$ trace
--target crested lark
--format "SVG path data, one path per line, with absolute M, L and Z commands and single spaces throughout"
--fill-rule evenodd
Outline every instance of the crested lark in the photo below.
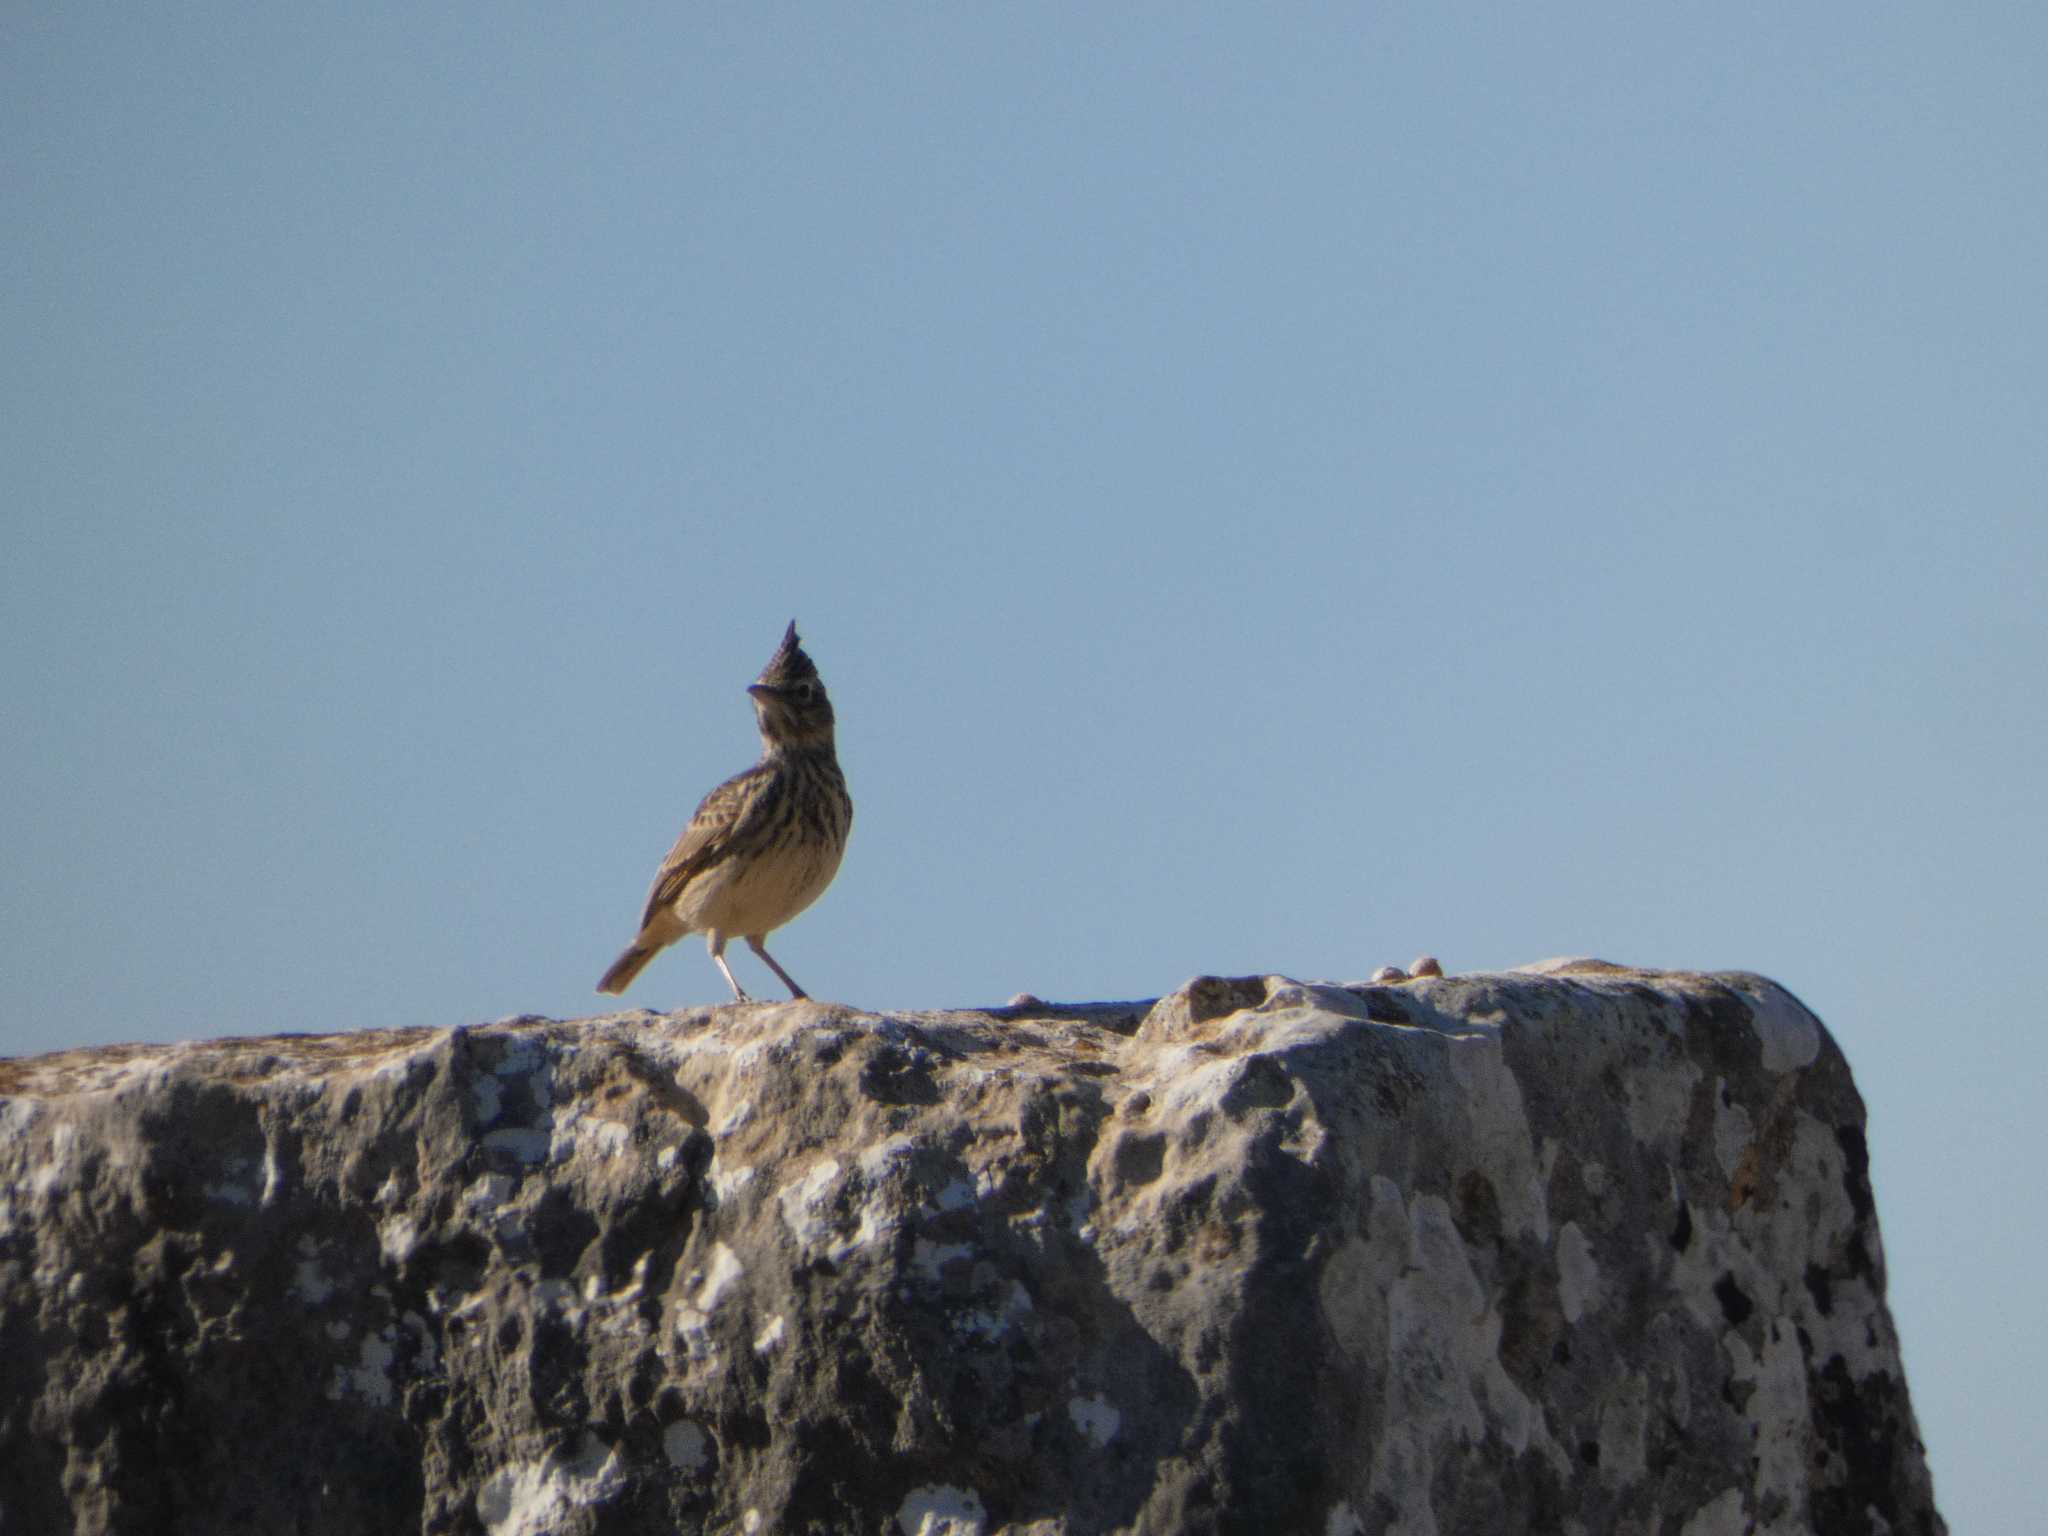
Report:
M 793 620 L 774 656 L 750 688 L 764 750 L 759 762 L 710 791 L 659 868 L 637 937 L 599 981 L 599 991 L 620 994 L 663 947 L 692 932 L 705 932 L 710 953 L 740 1001 L 750 1001 L 722 954 L 729 938 L 741 936 L 799 1000 L 808 996 L 763 947 L 766 935 L 808 907 L 835 877 L 850 830 L 853 809 L 835 753 L 833 710 L 814 664 L 801 647 Z

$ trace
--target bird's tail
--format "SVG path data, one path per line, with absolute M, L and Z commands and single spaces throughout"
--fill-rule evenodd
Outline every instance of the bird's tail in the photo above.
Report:
M 637 943 L 625 951 L 612 965 L 600 980 L 597 990 L 603 993 L 622 994 L 644 968 L 657 954 L 662 946 L 643 946 Z

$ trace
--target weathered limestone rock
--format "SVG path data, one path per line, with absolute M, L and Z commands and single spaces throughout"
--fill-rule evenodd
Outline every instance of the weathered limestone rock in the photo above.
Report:
M 1158 1003 L 878 1017 L 804 1002 L 424 1031 L 112 1048 L 0 1064 L 0 1532 L 356 1533 L 903 1532 L 1613 1533 L 1941 1532 L 1888 1316 L 1859 1099 L 1837 1046 L 1795 999 L 1757 976 L 1633 972 L 1591 963 L 1526 973 L 1351 986 L 1205 977 Z

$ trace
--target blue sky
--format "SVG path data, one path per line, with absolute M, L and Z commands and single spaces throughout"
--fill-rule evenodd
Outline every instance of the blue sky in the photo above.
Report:
M 0 1049 L 598 1012 L 594 979 L 630 935 L 655 864 L 703 790 L 752 759 L 749 682 L 795 615 L 837 701 L 858 822 L 839 883 L 772 947 L 814 994 L 876 1008 L 1158 995 L 1198 971 L 1354 978 L 1425 949 L 1466 970 L 1581 952 L 1650 965 L 1763 970 L 1805 997 L 1845 1044 L 1867 1100 L 1893 1293 L 1942 1506 L 1956 1529 L 2018 1529 L 2037 1513 L 2021 1468 L 2047 1439 L 2037 1118 L 2048 1045 L 2032 974 L 2044 931 L 2048 518 L 2048 25 L 2036 7 L 604 7 L 27 6 L 0 15 L 0 697 Z M 627 1000 L 660 1007 L 722 994 L 695 940 L 655 963 Z

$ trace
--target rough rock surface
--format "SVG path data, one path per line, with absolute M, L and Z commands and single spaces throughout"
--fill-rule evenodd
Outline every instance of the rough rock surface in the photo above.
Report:
M 0 1064 L 0 1532 L 490 1532 L 1281 1533 L 1940 1532 L 1884 1293 L 1860 1102 L 1837 1045 L 1792 997 L 1760 977 L 1627 971 L 1590 962 L 1533 972 L 1352 986 L 1205 977 L 1160 1002 L 880 1017 L 813 1003 L 77 1052 Z

